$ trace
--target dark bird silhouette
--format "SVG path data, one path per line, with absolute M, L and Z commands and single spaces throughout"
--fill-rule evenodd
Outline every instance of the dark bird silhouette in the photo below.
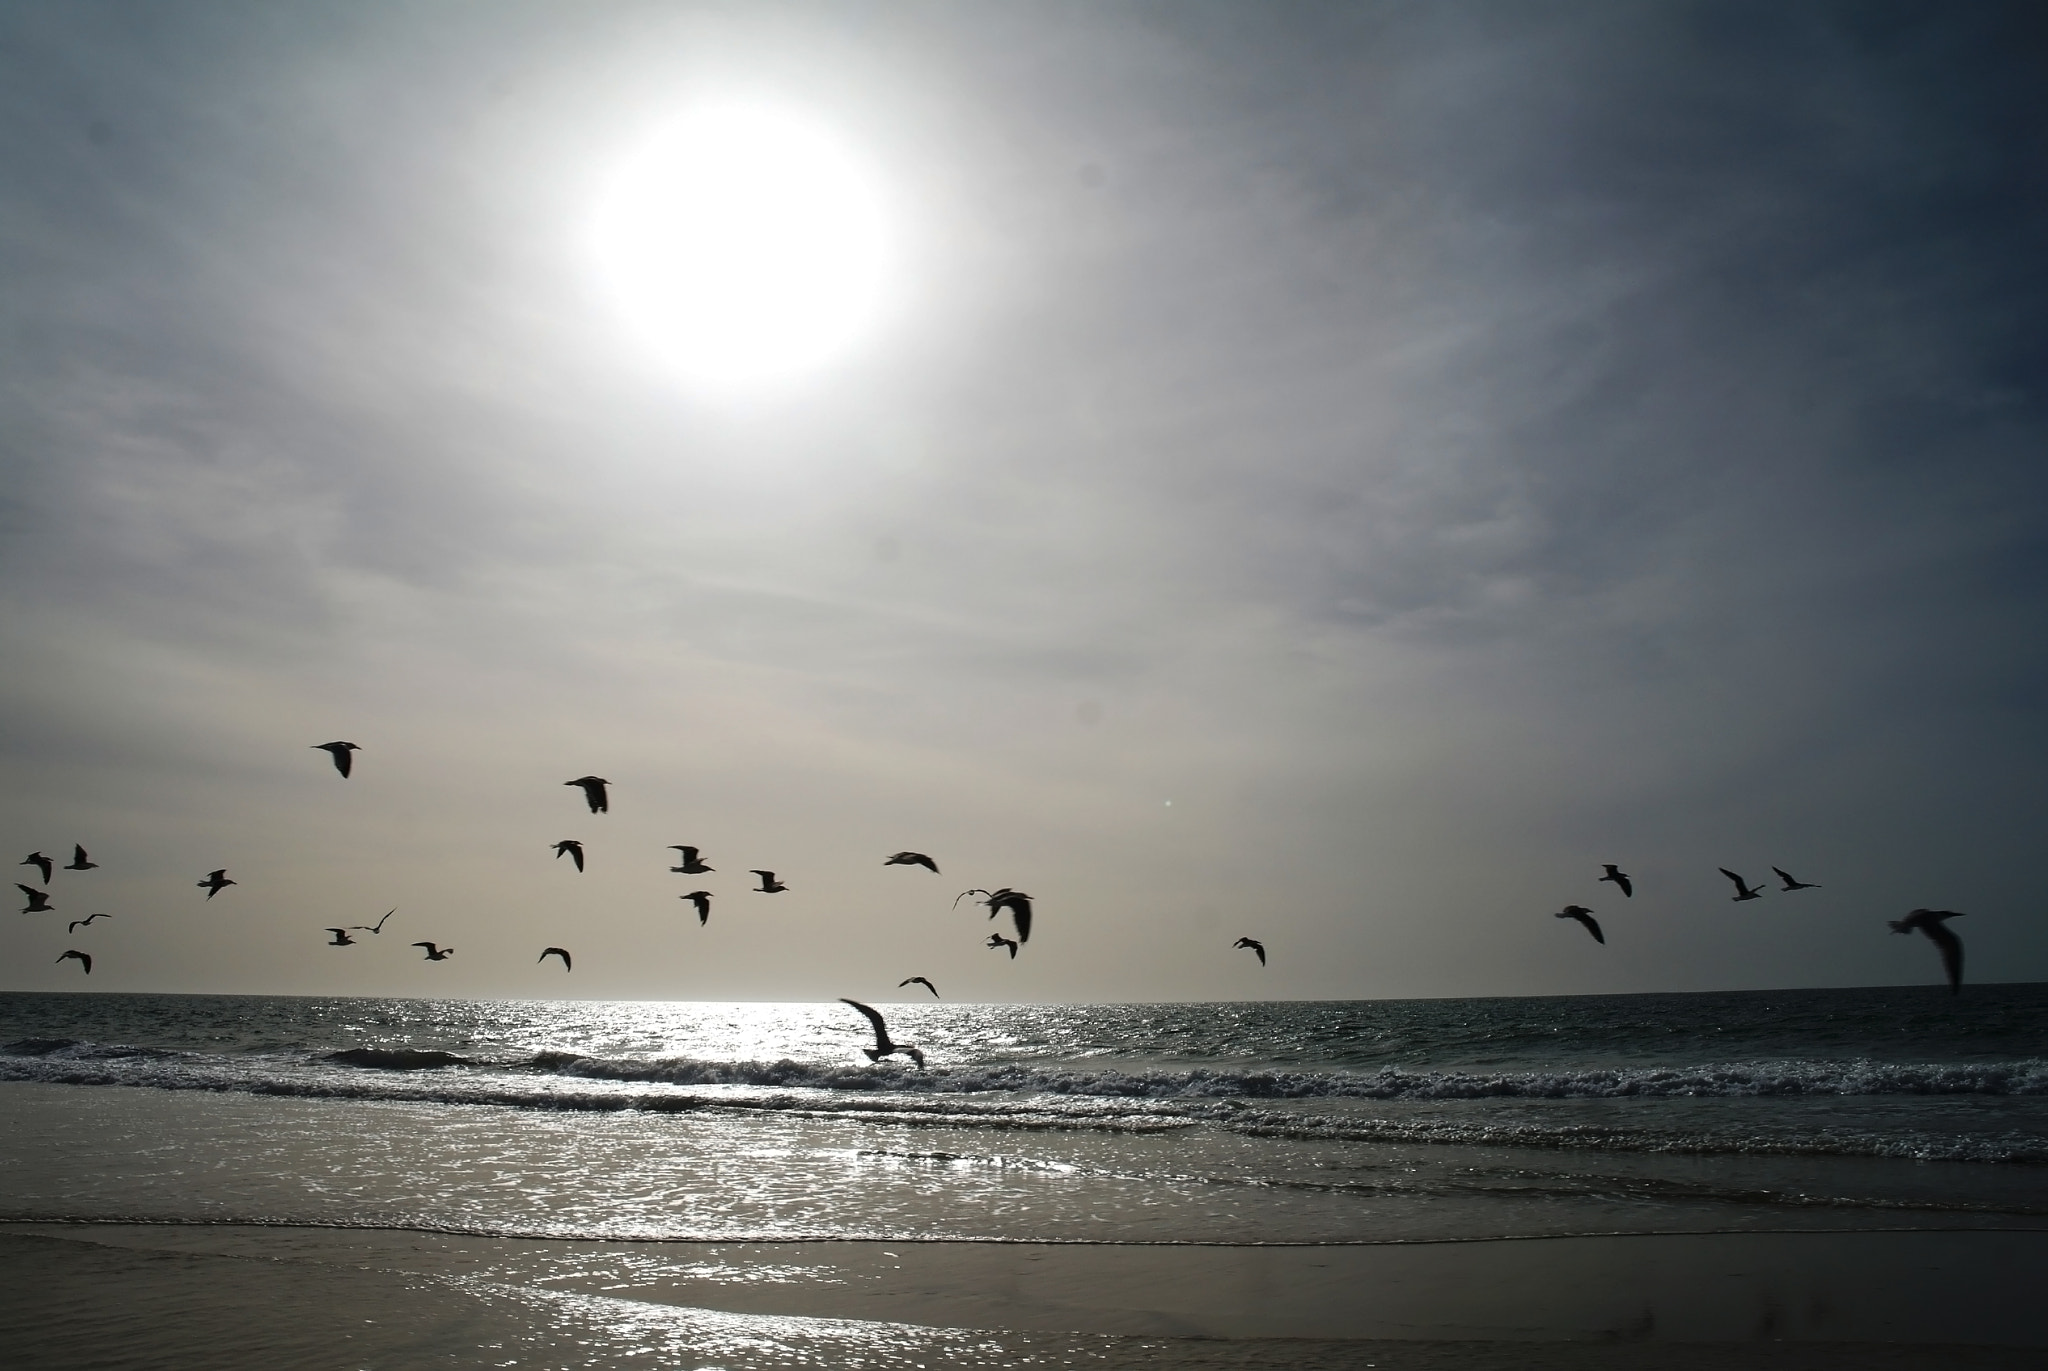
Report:
M 1808 883 L 1800 881 L 1782 869 L 1772 867 L 1773 872 L 1782 880 L 1781 890 L 1787 892 L 1812 888 L 1821 888 L 1817 883 Z
M 83 871 L 97 868 L 99 864 L 90 861 L 84 848 L 78 844 L 74 844 L 74 856 L 73 861 L 65 866 L 65 870 Z
M 1738 902 L 1760 898 L 1760 894 L 1763 888 L 1760 884 L 1754 887 L 1748 886 L 1740 875 L 1725 868 L 1720 868 L 1721 873 L 1733 882 L 1738 892 L 1731 900 Z
M 706 874 L 716 870 L 702 863 L 698 847 L 687 845 L 668 845 L 681 854 L 681 864 L 669 869 L 676 874 Z
M 591 775 L 587 775 L 563 784 L 582 788 L 591 813 L 595 814 L 608 812 L 608 780 Z
M 1611 882 L 1617 885 L 1626 897 L 1632 897 L 1632 884 L 1629 875 L 1619 870 L 1618 865 L 1611 864 L 1603 864 L 1605 874 L 1598 879 L 1603 882 Z
M 550 946 L 545 948 L 537 960 L 537 964 L 551 955 L 558 956 L 562 961 L 565 971 L 569 971 L 573 969 L 571 954 L 566 949 L 555 946 Z
M 385 922 L 395 913 L 395 909 L 388 911 L 386 915 L 381 917 L 377 925 L 371 926 L 350 926 L 352 930 L 370 931 L 373 935 L 381 934 L 381 930 Z
M 679 897 L 692 902 L 700 920 L 700 926 L 708 924 L 712 892 L 697 890 Z
M 900 851 L 885 859 L 884 865 L 921 865 L 936 874 L 940 871 L 932 857 L 922 853 L 907 851 Z
M 1249 949 L 1255 952 L 1262 966 L 1267 965 L 1267 956 L 1265 948 L 1262 942 L 1248 937 L 1240 937 L 1233 945 L 1233 949 Z
M 68 926 L 67 932 L 75 931 L 78 927 L 88 926 L 96 920 L 101 918 L 112 917 L 105 913 L 95 913 L 83 919 L 71 921 Z
M 421 948 L 425 950 L 424 960 L 437 962 L 450 956 L 454 950 L 452 947 L 440 948 L 434 943 L 430 941 L 413 942 L 412 946 Z
M 900 1053 L 912 1059 L 920 1069 L 924 1069 L 924 1055 L 917 1047 L 907 1044 L 897 1045 L 890 1039 L 883 1016 L 877 1011 L 864 1003 L 841 997 L 841 1001 L 855 1008 L 870 1021 L 876 1036 L 876 1048 L 862 1050 L 871 1062 L 878 1062 L 884 1058 Z
M 570 855 L 579 874 L 585 870 L 585 857 L 582 843 L 578 840 L 562 840 L 553 844 L 557 860 L 564 855 Z
M 914 976 L 899 982 L 899 988 L 906 987 L 911 984 L 922 984 L 930 991 L 935 998 L 940 998 L 939 993 L 934 985 L 926 978 L 922 976 Z
M 229 885 L 238 883 L 226 877 L 224 868 L 211 871 L 205 880 L 196 883 L 199 888 L 207 889 L 209 901 L 222 889 Z
M 331 932 L 334 936 L 327 945 L 332 946 L 342 946 L 355 945 L 358 941 L 350 937 L 347 929 L 336 927 L 330 927 L 325 930 Z
M 32 853 L 18 864 L 36 866 L 41 874 L 41 878 L 47 886 L 53 878 L 54 860 L 38 851 Z
M 1018 948 L 1017 941 L 1003 937 L 997 934 L 992 934 L 984 945 L 989 948 L 1003 947 L 1008 949 L 1009 955 L 1012 960 L 1016 959 Z
M 30 901 L 20 912 L 24 914 L 51 911 L 54 907 L 47 892 L 17 883 L 17 887 Z
M 344 778 L 350 777 L 352 769 L 352 751 L 359 750 L 357 745 L 350 742 L 338 741 L 313 746 L 313 750 L 323 750 L 330 753 L 336 770 Z
M 989 908 L 989 918 L 993 919 L 1005 909 L 1010 910 L 1020 943 L 1029 940 L 1033 913 L 1032 896 L 1006 887 L 992 891 L 978 888 L 969 889 L 956 896 L 955 906 L 968 895 L 984 895 L 987 899 L 977 902 Z
M 74 949 L 65 951 L 56 959 L 56 963 L 60 963 L 65 960 L 76 960 L 80 962 L 85 974 L 91 974 L 93 958 L 88 954 Z
M 1888 920 L 1891 931 L 1896 934 L 1922 933 L 1938 947 L 1952 994 L 1959 993 L 1963 967 L 1963 946 L 1956 934 L 1945 926 L 1946 919 L 1966 916 L 1961 912 L 1918 908 L 1911 911 L 1903 920 Z
M 1604 935 L 1597 921 L 1592 916 L 1593 910 L 1572 903 L 1553 916 L 1560 919 L 1574 919 L 1583 925 L 1597 942 L 1604 944 Z
M 775 872 L 761 869 L 750 869 L 751 873 L 761 877 L 761 884 L 755 889 L 760 893 L 781 893 L 789 888 L 777 879 Z

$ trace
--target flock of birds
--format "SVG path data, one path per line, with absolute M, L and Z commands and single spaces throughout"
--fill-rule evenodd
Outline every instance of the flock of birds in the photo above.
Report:
M 975 895 L 991 920 L 1008 911 L 1016 937 L 991 933 L 984 946 L 1006 950 L 1011 961 L 1029 940 L 1033 921 L 1033 897 L 1014 888 L 973 888 L 960 892 L 952 904 Z M 1963 963 L 1962 941 L 1945 924 L 1960 912 L 1920 908 L 1888 924 L 1895 934 L 1921 933 L 1937 947 L 1952 994 L 1959 993 Z M 876 1036 L 876 1047 L 863 1050 L 872 1062 L 901 1053 L 923 1068 L 924 1056 L 917 1047 L 892 1041 L 881 1013 L 860 1001 L 842 999 L 869 1020 Z M 587 774 L 563 784 L 581 789 L 591 815 L 609 812 L 609 780 Z M 371 925 L 329 926 L 329 947 L 356 945 L 355 931 L 380 936 L 395 908 Z M 681 859 L 671 873 L 694 876 L 713 872 L 696 845 L 671 844 Z M 1556 912 L 1554 918 L 1578 921 L 1599 944 L 1607 941 L 1592 909 L 1573 903 Z M 337 741 L 313 746 L 328 753 L 341 778 L 351 776 L 356 743 Z M 1718 869 L 1735 887 L 1734 903 L 1760 899 L 1765 888 L 1724 867 Z M 940 875 L 938 863 L 928 854 L 904 850 L 887 856 L 884 866 L 919 866 Z M 48 890 L 16 883 L 28 900 L 22 914 L 50 912 L 56 909 Z M 586 855 L 581 840 L 565 839 L 553 843 L 556 858 L 569 857 L 578 873 L 585 871 Z M 1598 881 L 1615 885 L 1625 899 L 1634 897 L 1633 879 L 1616 864 L 1608 863 Z M 713 892 L 697 888 L 678 897 L 691 904 L 702 926 L 709 924 Z M 748 869 L 759 881 L 752 892 L 776 895 L 789 889 L 773 869 Z M 57 868 L 54 859 L 37 850 L 19 864 L 37 868 L 44 886 L 51 885 Z M 235 882 L 219 867 L 197 883 L 209 901 Z M 431 963 L 447 960 L 456 949 L 425 940 L 412 943 Z M 1782 893 L 1821 888 L 1774 866 Z M 536 964 L 558 957 L 564 972 L 573 971 L 573 955 L 568 948 L 550 945 L 542 950 Z M 81 873 L 99 868 L 82 845 L 74 844 L 74 859 L 61 869 Z M 1244 935 L 1231 947 L 1255 953 L 1262 968 L 1268 963 L 1264 942 Z M 56 961 L 76 960 L 90 976 L 94 958 L 82 950 L 70 947 Z M 909 976 L 897 988 L 920 984 L 938 999 L 939 989 L 925 976 Z M 69 923 L 67 934 L 111 916 L 97 912 Z

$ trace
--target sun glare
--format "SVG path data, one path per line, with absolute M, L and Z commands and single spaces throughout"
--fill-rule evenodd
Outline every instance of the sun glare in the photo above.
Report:
M 733 105 L 700 109 L 667 124 L 623 161 L 606 186 L 595 217 L 592 245 L 597 272 L 630 326 L 664 357 L 694 379 L 743 385 L 813 369 L 844 355 L 877 321 L 883 300 L 888 252 L 886 224 L 872 177 L 856 155 L 826 129 L 788 113 L 758 106 Z

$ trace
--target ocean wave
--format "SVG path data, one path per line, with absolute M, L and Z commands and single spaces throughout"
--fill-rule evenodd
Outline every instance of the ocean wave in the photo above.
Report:
M 424 1049 L 363 1047 L 344 1050 L 326 1054 L 319 1060 L 340 1065 L 392 1070 L 424 1070 L 476 1064 L 476 1059 L 438 1050 Z

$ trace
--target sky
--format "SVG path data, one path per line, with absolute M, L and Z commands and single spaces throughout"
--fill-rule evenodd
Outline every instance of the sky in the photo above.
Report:
M 2048 981 L 2037 847 L 2048 828 L 2048 83 L 2048 14 L 2030 4 L 1466 3 L 187 3 L 0 6 L 0 828 L 14 848 L 99 862 L 48 884 L 55 911 L 0 922 L 0 989 L 886 1001 L 914 974 L 959 1001 L 1130 1001 L 1608 993 L 1939 982 L 1935 949 L 1884 927 L 1916 905 L 1959 910 L 1972 981 Z M 687 371 L 630 326 L 591 258 L 596 207 L 651 132 L 719 100 L 784 111 L 857 164 L 888 226 L 886 283 L 871 327 L 824 362 L 738 386 Z M 1015 961 L 982 941 L 994 925 L 958 891 L 1009 886 L 1036 897 L 1034 934 Z M 716 899 L 707 927 L 683 903 L 667 843 L 700 845 Z M 324 930 L 395 910 L 385 933 L 329 949 Z M 589 773 L 613 782 L 607 815 L 562 783 Z M 1550 915 L 1573 901 L 1596 910 L 1607 944 Z M 348 780 L 312 745 L 360 743 Z M 944 874 L 881 862 L 899 848 L 931 853 Z M 1738 904 L 1720 866 L 1772 887 Z M 781 872 L 786 894 L 748 893 L 754 866 Z M 1596 880 L 1608 861 L 1635 877 L 1633 899 Z M 194 883 L 219 866 L 238 882 L 210 901 Z M 1777 891 L 1774 864 L 1821 888 Z

